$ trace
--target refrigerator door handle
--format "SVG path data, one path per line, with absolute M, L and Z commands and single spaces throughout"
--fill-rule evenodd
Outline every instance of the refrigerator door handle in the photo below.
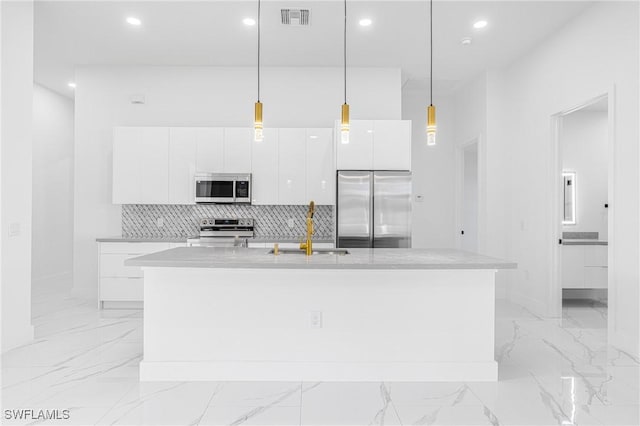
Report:
M 374 174 L 373 172 L 370 174 L 369 187 L 370 194 L 369 203 L 369 248 L 374 248 L 374 235 L 375 215 L 376 213 L 374 209 Z

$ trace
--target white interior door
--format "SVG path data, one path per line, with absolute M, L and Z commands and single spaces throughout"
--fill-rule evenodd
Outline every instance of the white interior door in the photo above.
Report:
M 463 148 L 462 175 L 462 212 L 461 247 L 463 251 L 478 252 L 478 144 L 475 142 Z

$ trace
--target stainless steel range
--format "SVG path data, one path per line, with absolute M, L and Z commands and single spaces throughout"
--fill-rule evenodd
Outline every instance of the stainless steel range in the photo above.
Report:
M 246 247 L 248 243 L 248 239 L 254 237 L 254 218 L 202 218 L 199 227 L 200 229 L 198 238 L 191 238 L 187 240 L 188 246 L 232 247 Z

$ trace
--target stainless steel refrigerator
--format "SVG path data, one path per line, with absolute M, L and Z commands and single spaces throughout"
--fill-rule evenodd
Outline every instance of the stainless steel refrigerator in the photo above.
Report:
M 411 248 L 411 172 L 405 171 L 369 171 L 341 170 L 337 173 L 336 238 L 338 248 Z

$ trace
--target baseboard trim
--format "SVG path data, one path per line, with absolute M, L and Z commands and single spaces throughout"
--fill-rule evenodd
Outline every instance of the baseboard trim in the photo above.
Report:
M 140 381 L 302 381 L 377 382 L 384 381 L 419 382 L 434 381 L 439 382 L 498 381 L 498 365 L 496 361 L 451 363 L 443 362 L 420 363 L 410 362 L 405 363 L 397 362 L 331 362 L 239 361 L 163 362 L 143 360 L 140 364 Z

